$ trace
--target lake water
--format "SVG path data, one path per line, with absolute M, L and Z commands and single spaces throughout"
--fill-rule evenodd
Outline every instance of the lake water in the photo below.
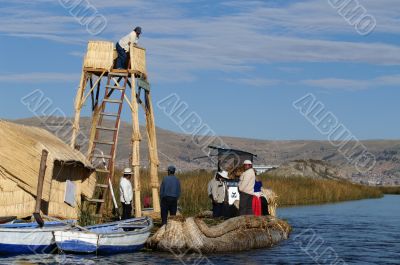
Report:
M 279 217 L 287 219 L 294 229 L 289 239 L 270 249 L 255 250 L 243 253 L 202 256 L 198 254 L 184 255 L 174 255 L 167 253 L 141 252 L 132 254 L 126 254 L 107 257 L 60 255 L 47 255 L 21 256 L 10 258 L 0 258 L 0 264 L 98 264 L 186 264 L 400 264 L 400 196 L 388 195 L 380 199 L 364 200 L 325 205 L 285 208 L 280 209 L 278 213 Z

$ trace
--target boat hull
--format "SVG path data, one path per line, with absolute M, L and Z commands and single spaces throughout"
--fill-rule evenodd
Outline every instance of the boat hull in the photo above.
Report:
M 38 228 L 36 223 L 30 223 L 26 224 L 14 224 L 0 225 L 0 254 L 5 255 L 34 254 L 46 254 L 55 252 L 57 248 L 53 235 L 54 231 L 62 230 L 68 227 L 60 223 L 47 223 L 48 227 L 39 228 Z
M 91 233 L 76 231 L 62 231 L 58 232 L 55 232 L 55 238 L 58 246 L 62 251 L 72 253 L 88 253 L 109 254 L 131 252 L 137 251 L 141 249 L 150 235 L 150 232 L 140 234 L 126 235 L 99 235 Z
M 142 249 L 150 234 L 152 223 L 147 228 L 135 231 L 102 232 L 99 233 L 100 225 L 98 229 L 96 226 L 91 227 L 92 231 L 80 231 L 76 230 L 60 231 L 55 232 L 54 234 L 57 245 L 60 250 L 70 253 L 93 254 L 110 254 L 132 252 Z
M 0 254 L 5 255 L 12 255 L 33 254 L 46 254 L 55 253 L 57 249 L 57 245 L 55 243 L 47 245 L 25 244 L 5 244 L 1 243 L 0 246 Z

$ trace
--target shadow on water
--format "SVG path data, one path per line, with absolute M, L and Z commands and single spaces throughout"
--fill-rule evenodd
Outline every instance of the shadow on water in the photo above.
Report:
M 285 208 L 279 209 L 278 214 L 281 218 L 287 219 L 293 227 L 293 232 L 288 240 L 270 249 L 254 250 L 242 253 L 234 253 L 202 256 L 198 254 L 176 255 L 165 253 L 143 251 L 138 253 L 99 257 L 93 256 L 53 255 L 37 255 L 10 257 L 0 257 L 0 264 L 128 264 L 205 264 L 338 264 L 400 264 L 400 195 L 388 195 L 380 199 L 363 200 L 324 205 Z

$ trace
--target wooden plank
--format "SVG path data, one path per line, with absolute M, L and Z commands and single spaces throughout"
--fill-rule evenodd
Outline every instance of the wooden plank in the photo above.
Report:
M 35 210 L 33 214 L 36 221 L 39 225 L 40 227 L 44 227 L 44 222 L 41 216 L 40 216 L 43 187 L 46 169 L 46 163 L 48 155 L 48 151 L 44 149 L 42 151 L 40 166 L 39 170 L 38 183 L 37 189 L 36 198 Z
M 84 98 L 81 103 L 82 106 L 80 107 L 82 108 L 83 105 L 86 101 L 89 96 L 93 91 L 96 86 L 100 81 L 102 77 L 103 77 L 106 72 L 107 71 L 103 71 L 99 78 L 96 81 L 91 87 L 90 91 L 88 93 Z
M 125 90 L 125 88 L 124 87 L 116 86 L 105 86 L 108 88 L 112 89 Z
M 83 71 L 84 71 L 88 73 L 100 74 L 105 71 L 108 73 L 109 70 L 107 69 L 101 68 L 85 67 L 84 66 Z
M 107 127 L 97 126 L 96 129 L 101 130 L 113 131 L 117 131 L 117 128 L 111 128 Z
M 116 70 L 111 71 L 113 72 L 109 72 L 109 75 L 112 76 L 126 77 L 130 74 L 129 73 L 128 71 L 120 72 L 116 72 Z
M 122 102 L 122 100 L 110 99 L 104 99 L 103 101 L 110 103 L 114 103 L 121 104 Z
M 99 199 L 91 198 L 86 200 L 89 202 L 94 203 L 104 203 L 104 200 L 103 199 Z
M 104 174 L 108 173 L 107 174 L 111 171 L 104 169 L 96 169 L 96 172 L 101 173 L 106 173 Z
M 103 141 L 97 140 L 93 142 L 97 144 L 109 145 L 113 145 L 116 143 L 113 141 Z
M 127 95 L 125 93 L 124 98 L 125 96 L 125 101 L 126 101 L 131 110 L 132 111 L 133 111 L 133 107 Z
M 118 117 L 118 114 L 116 113 L 111 113 L 101 112 L 100 115 L 107 116 Z

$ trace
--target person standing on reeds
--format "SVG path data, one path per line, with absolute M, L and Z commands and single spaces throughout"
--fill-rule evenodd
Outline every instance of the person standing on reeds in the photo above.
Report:
M 244 163 L 244 167 L 245 171 L 241 174 L 239 182 L 240 201 L 239 204 L 239 214 L 242 215 L 253 215 L 253 211 L 252 204 L 254 191 L 255 181 L 255 172 L 253 168 L 252 167 L 252 162 L 249 160 L 245 160 Z
M 117 69 L 127 69 L 127 63 L 128 55 L 130 48 L 130 44 L 134 44 L 135 45 L 137 44 L 142 31 L 141 27 L 136 27 L 134 30 L 119 40 L 116 44 L 116 48 L 118 55 L 116 66 Z
M 122 218 L 123 220 L 131 218 L 132 212 L 132 207 L 133 191 L 130 179 L 132 174 L 132 169 L 130 168 L 125 168 L 124 170 L 124 174 L 121 178 L 120 183 L 120 199 L 122 206 L 123 211 Z
M 212 202 L 212 208 L 213 216 L 214 218 L 224 216 L 228 213 L 229 210 L 224 208 L 229 207 L 228 202 L 228 196 L 226 183 L 223 179 L 228 179 L 228 172 L 224 171 L 220 171 L 222 172 L 217 172 L 214 178 L 209 181 L 208 186 L 208 195 Z
M 168 175 L 164 177 L 160 187 L 161 209 L 162 226 L 163 225 L 167 224 L 168 212 L 171 216 L 175 216 L 177 212 L 177 202 L 180 196 L 181 192 L 181 187 L 179 179 L 175 175 L 176 170 L 175 166 L 169 166 L 167 170 L 168 171 Z

